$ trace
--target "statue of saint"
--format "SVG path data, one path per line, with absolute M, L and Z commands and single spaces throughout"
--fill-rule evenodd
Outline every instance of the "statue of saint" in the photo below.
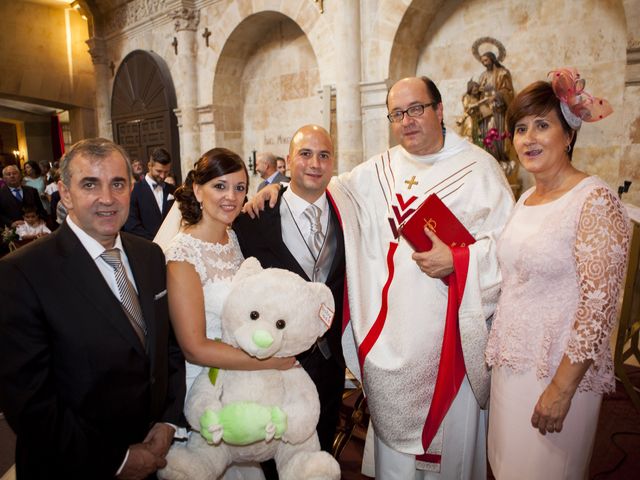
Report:
M 479 125 L 480 121 L 486 116 L 491 116 L 491 108 L 489 104 L 490 99 L 486 98 L 482 98 L 482 94 L 479 83 L 471 79 L 467 84 L 467 92 L 462 96 L 463 112 L 463 116 L 457 120 L 460 135 L 466 137 L 472 142 L 481 146 L 483 137 L 480 136 Z
M 511 74 L 507 68 L 501 63 L 507 53 L 501 42 L 490 37 L 484 37 L 473 43 L 472 50 L 474 55 L 483 65 L 486 69 L 480 76 L 478 81 L 481 98 L 478 108 L 478 131 L 479 143 L 500 162 L 509 162 L 509 148 L 508 135 L 505 124 L 505 113 L 514 96 L 514 91 Z M 492 51 L 478 52 L 482 44 L 490 44 L 498 49 L 498 56 Z

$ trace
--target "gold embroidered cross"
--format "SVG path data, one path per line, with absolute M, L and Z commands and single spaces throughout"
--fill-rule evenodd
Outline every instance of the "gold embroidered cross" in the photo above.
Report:
M 412 179 L 406 180 L 403 182 L 407 184 L 407 188 L 410 190 L 412 186 L 417 185 L 418 185 L 419 182 L 414 179 L 417 177 L 413 176 L 410 178 Z

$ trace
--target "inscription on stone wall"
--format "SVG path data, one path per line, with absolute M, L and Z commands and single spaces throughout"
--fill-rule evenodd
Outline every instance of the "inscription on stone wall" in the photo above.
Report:
M 266 145 L 288 145 L 291 141 L 291 136 L 278 135 L 276 136 L 266 136 L 265 135 L 263 144 Z

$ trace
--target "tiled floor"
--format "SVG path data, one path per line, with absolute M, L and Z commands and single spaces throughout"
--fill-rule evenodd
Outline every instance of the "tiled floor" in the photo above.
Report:
M 616 392 L 606 397 L 603 403 L 590 468 L 590 480 L 624 480 L 638 477 L 640 469 L 640 413 L 634 408 L 625 392 L 619 384 Z M 344 480 L 366 480 L 370 478 L 360 474 L 360 465 L 364 443 L 365 432 L 361 427 L 356 427 L 352 438 L 339 459 Z M 14 458 L 15 438 L 4 417 L 0 413 L 0 478 L 13 464 Z M 640 369 L 636 369 L 633 373 L 632 381 L 640 387 Z

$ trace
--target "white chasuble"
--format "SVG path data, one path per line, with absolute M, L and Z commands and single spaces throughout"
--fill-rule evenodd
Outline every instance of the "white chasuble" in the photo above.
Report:
M 470 261 L 462 304 L 459 310 L 460 333 L 468 381 L 479 405 L 484 408 L 488 397 L 489 377 L 483 358 L 489 323 L 497 302 L 501 281 L 495 250 L 495 242 L 512 210 L 513 196 L 500 167 L 490 155 L 453 133 L 447 132 L 443 149 L 436 154 L 424 156 L 412 155 L 398 145 L 332 180 L 329 189 L 339 209 L 344 229 L 349 303 L 353 336 L 361 354 L 362 372 L 353 358 L 347 360 L 352 371 L 361 376 L 376 434 L 389 446 L 403 453 L 423 454 L 421 435 L 429 409 L 437 375 L 445 321 L 448 288 L 441 280 L 427 277 L 411 258 L 413 251 L 409 244 L 397 234 L 398 226 L 408 218 L 430 193 L 436 193 L 466 227 L 477 241 L 469 247 Z M 442 456 L 442 436 L 456 432 L 443 432 L 441 427 L 427 452 Z

